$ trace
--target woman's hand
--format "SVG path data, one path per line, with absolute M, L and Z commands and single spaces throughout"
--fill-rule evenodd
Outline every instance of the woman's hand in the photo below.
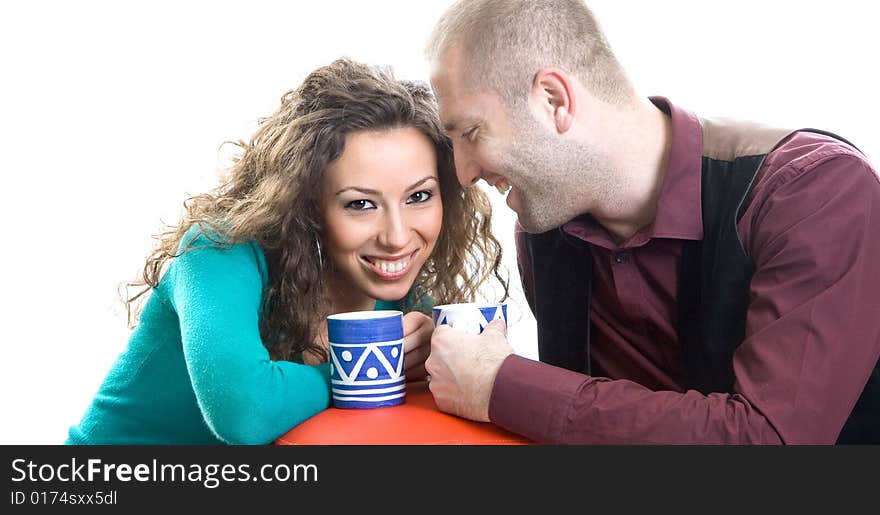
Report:
M 404 364 L 407 381 L 417 381 L 425 379 L 426 373 L 424 363 L 430 353 L 431 336 L 434 328 L 432 319 L 423 313 L 413 311 L 403 316 L 404 347 Z

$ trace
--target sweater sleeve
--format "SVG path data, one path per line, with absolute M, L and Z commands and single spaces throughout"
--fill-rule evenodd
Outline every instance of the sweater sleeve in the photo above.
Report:
M 184 356 L 198 404 L 209 427 L 220 439 L 231 444 L 268 444 L 291 428 L 329 406 L 329 370 L 327 364 L 314 366 L 271 360 L 259 334 L 259 319 L 263 285 L 260 264 L 261 252 L 254 244 L 237 244 L 224 249 L 199 244 L 176 258 L 170 268 L 170 297 L 179 318 Z

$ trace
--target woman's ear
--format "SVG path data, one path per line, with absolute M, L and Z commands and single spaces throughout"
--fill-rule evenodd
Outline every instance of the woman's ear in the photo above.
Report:
M 558 133 L 562 134 L 568 131 L 572 125 L 576 107 L 572 81 L 570 77 L 565 71 L 558 68 L 543 68 L 536 73 L 532 89 L 532 99 L 538 106 L 548 121 L 552 123 Z

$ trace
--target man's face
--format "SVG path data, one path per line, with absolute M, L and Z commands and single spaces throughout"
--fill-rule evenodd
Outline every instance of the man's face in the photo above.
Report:
M 509 188 L 506 201 L 508 206 L 517 213 L 520 224 L 529 232 L 542 232 L 553 228 L 580 214 L 578 200 L 574 195 L 567 195 L 580 167 L 592 165 L 590 156 L 573 142 L 564 140 L 532 118 L 525 99 L 518 117 L 513 117 L 498 95 L 491 91 L 483 90 L 474 91 L 464 79 L 460 53 L 452 48 L 433 64 L 431 83 L 438 101 L 441 119 L 453 143 L 456 172 L 461 186 L 471 186 L 481 179 L 501 190 Z
M 506 176 L 498 173 L 499 163 L 503 149 L 509 147 L 512 139 L 511 129 L 506 111 L 497 96 L 490 92 L 482 91 L 474 91 L 464 85 L 457 62 L 457 53 L 447 52 L 436 65 L 432 74 L 431 83 L 438 101 L 441 120 L 453 143 L 457 177 L 461 185 L 466 187 L 474 184 L 481 178 L 493 186 L 506 186 L 509 180 Z

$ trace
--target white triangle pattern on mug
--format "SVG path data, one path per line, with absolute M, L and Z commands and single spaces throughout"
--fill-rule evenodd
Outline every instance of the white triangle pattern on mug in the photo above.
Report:
M 401 376 L 403 360 L 402 357 L 397 361 L 396 366 L 392 365 L 379 349 L 380 345 L 387 346 L 390 342 L 380 342 L 366 345 L 366 347 L 360 346 L 352 346 L 352 348 L 359 349 L 365 349 L 351 367 L 351 363 L 344 360 L 340 360 L 331 345 L 330 354 L 334 366 L 342 379 L 343 383 L 350 384 L 357 384 L 356 380 L 364 363 L 371 354 L 380 362 L 390 376 L 395 380 Z M 394 343 L 398 345 L 402 343 L 402 339 Z M 342 347 L 336 347 L 335 350 L 339 350 Z
M 480 309 L 476 308 L 466 310 L 452 311 L 443 310 L 439 316 L 438 325 L 447 324 L 455 326 L 459 323 L 466 324 L 460 328 L 468 330 L 467 325 L 476 322 L 479 326 L 480 333 L 491 321 L 504 319 L 502 307 L 495 307 L 494 315 L 487 319 Z M 450 315 L 452 315 L 453 321 L 450 320 Z
M 391 367 L 395 372 L 390 375 L 394 376 L 400 376 L 402 372 L 403 358 L 402 345 L 398 350 L 398 346 L 378 346 L 378 351 L 388 359 Z M 399 353 L 396 357 L 392 355 L 395 350 Z M 391 352 L 386 352 L 389 348 Z M 392 354 L 390 357 L 389 354 Z

